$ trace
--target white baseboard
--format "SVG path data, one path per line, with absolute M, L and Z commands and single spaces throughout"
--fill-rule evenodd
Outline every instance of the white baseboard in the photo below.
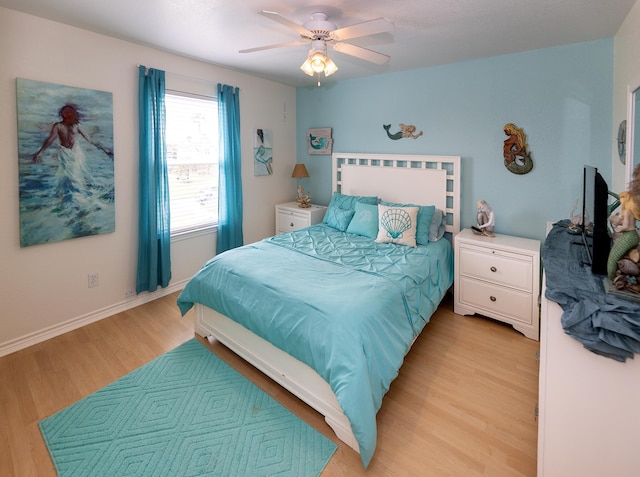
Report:
M 189 279 L 167 286 L 152 293 L 146 292 L 126 300 L 66 321 L 0 344 L 0 357 L 5 356 L 12 353 L 92 323 L 157 299 L 183 289 Z

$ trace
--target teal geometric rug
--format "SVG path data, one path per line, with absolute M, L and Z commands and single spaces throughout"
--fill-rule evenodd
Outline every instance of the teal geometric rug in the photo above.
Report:
M 74 404 L 43 420 L 39 424 L 59 476 L 170 476 L 174 477 L 195 476 L 314 476 L 320 474 L 337 448 L 335 444 L 296 416 L 224 362 L 194 338 L 182 345 Z

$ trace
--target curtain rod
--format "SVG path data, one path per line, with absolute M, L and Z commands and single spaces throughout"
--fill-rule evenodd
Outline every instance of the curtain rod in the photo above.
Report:
M 183 74 L 181 73 L 176 73 L 169 71 L 164 70 L 165 74 L 176 77 L 181 77 L 187 79 L 198 81 L 216 86 L 217 86 L 217 82 L 197 77 Z M 150 68 L 145 66 L 141 64 L 137 64 L 137 68 L 139 68 L 143 66 L 148 69 Z M 155 68 L 153 69 L 157 69 L 159 68 Z

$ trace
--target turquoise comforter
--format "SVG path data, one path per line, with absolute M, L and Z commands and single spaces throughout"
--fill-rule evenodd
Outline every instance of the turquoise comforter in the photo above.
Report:
M 368 238 L 338 231 L 322 223 L 308 228 L 272 237 L 256 243 L 227 251 L 211 259 L 188 283 L 178 298 L 178 305 L 183 315 L 196 303 L 201 303 L 227 316 L 314 369 L 329 383 L 350 423 L 358 443 L 363 464 L 368 465 L 376 446 L 376 416 L 384 395 L 395 378 L 413 341 L 428 321 L 453 281 L 453 253 L 449 242 L 444 239 L 414 248 L 391 244 L 379 244 Z

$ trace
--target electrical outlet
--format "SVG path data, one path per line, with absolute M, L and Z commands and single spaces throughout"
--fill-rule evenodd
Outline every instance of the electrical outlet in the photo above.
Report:
M 97 272 L 93 272 L 95 273 L 89 273 L 88 276 L 88 287 L 90 288 L 98 286 L 99 282 L 99 277 Z
M 131 288 L 130 288 L 125 291 L 125 297 L 130 297 L 135 295 L 135 289 Z

